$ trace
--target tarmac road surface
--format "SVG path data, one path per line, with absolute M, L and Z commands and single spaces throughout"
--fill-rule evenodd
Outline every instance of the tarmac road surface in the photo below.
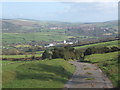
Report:
M 70 63 L 76 66 L 76 70 L 73 75 L 71 79 L 65 84 L 64 89 L 67 88 L 113 88 L 113 86 L 111 82 L 101 70 L 102 69 L 99 69 L 96 65 L 88 63 L 86 63 L 75 61 L 71 61 L 68 63 Z

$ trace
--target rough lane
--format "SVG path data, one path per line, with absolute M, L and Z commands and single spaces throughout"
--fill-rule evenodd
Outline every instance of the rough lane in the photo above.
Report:
M 71 79 L 66 83 L 64 87 L 67 88 L 111 88 L 113 87 L 111 82 L 103 73 L 98 67 L 93 64 L 88 63 L 84 63 L 75 61 L 70 61 L 70 63 L 76 66 L 76 70 Z

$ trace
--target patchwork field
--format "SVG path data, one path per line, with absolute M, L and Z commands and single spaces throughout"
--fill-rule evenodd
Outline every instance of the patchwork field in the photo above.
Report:
M 1 62 L 3 63 L 3 76 L 2 74 L 3 82 L 3 88 L 54 88 L 52 87 L 57 88 L 62 88 L 63 86 L 74 71 L 75 69 L 75 67 L 67 62 L 67 61 L 60 59 L 56 59 L 52 60 L 36 61 L 5 61 Z
M 118 68 L 119 64 L 118 61 L 119 63 L 118 59 L 119 61 L 118 56 L 120 52 L 113 52 L 111 53 L 97 54 L 93 54 L 85 57 L 85 61 L 91 61 L 89 62 L 94 63 L 98 65 L 106 74 L 112 82 L 115 87 L 120 87 L 120 84 L 119 86 L 118 81 L 120 81 L 119 77 L 118 79 L 120 73 L 118 72 Z

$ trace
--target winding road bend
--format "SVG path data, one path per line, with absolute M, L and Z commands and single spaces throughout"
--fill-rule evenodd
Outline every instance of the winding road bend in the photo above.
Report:
M 70 63 L 76 66 L 76 70 L 73 75 L 71 79 L 65 84 L 64 89 L 67 88 L 113 88 L 113 86 L 111 82 L 103 73 L 98 67 L 93 64 L 80 62 L 76 61 L 71 61 L 68 63 Z

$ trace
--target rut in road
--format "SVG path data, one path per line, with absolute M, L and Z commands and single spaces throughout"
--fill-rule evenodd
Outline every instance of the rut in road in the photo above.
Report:
M 65 84 L 64 88 L 113 88 L 113 86 L 111 82 L 103 73 L 98 67 L 93 64 L 80 62 L 74 61 L 72 61 L 68 62 L 76 66 L 76 70 L 71 79 Z

